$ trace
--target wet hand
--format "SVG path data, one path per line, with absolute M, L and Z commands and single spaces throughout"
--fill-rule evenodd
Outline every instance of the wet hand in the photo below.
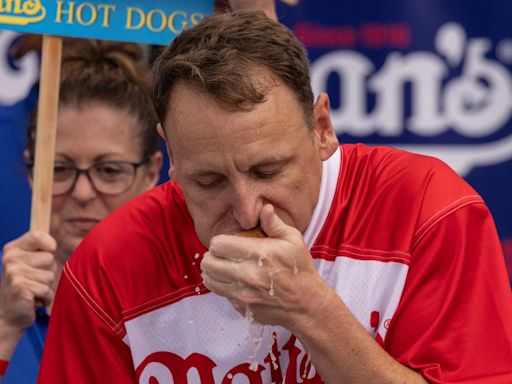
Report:
M 291 329 L 296 321 L 306 312 L 308 307 L 308 292 L 322 288 L 325 284 L 316 271 L 310 254 L 299 231 L 283 222 L 275 213 L 272 205 L 268 204 L 262 210 L 260 217 L 261 227 L 268 237 L 260 238 L 220 235 L 212 238 L 209 250 L 204 256 L 201 266 L 206 287 L 216 294 L 226 297 L 242 315 L 246 314 L 247 306 L 251 310 L 254 320 L 262 324 L 280 325 Z

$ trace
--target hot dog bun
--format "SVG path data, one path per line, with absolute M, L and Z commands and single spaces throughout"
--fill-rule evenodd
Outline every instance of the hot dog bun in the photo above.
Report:
M 238 233 L 237 236 L 245 237 L 262 238 L 267 237 L 263 231 L 260 227 L 255 227 L 255 228 L 245 231 Z

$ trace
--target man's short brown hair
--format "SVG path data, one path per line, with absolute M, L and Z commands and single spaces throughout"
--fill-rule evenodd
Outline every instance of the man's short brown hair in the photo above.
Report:
M 193 28 L 183 31 L 162 53 L 156 61 L 153 68 L 153 79 L 151 93 L 156 112 L 162 123 L 165 118 L 173 89 L 177 83 L 191 84 L 206 91 L 227 107 L 243 110 L 248 110 L 265 100 L 270 87 L 261 87 L 261 82 L 254 82 L 258 77 L 259 69 L 265 69 L 278 78 L 293 91 L 302 107 L 308 126 L 312 127 L 313 97 L 310 80 L 307 54 L 305 49 L 285 26 L 269 19 L 261 12 L 243 11 L 217 15 L 207 18 Z

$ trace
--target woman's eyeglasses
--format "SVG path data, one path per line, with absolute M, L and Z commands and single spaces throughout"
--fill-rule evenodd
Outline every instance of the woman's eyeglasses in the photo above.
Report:
M 117 161 L 99 162 L 87 168 L 82 169 L 75 166 L 71 163 L 61 162 L 56 162 L 54 166 L 53 187 L 52 193 L 54 196 L 62 195 L 72 191 L 80 175 L 85 174 L 91 184 L 98 193 L 109 195 L 118 195 L 128 190 L 132 185 L 135 179 L 136 172 L 139 167 L 145 164 L 148 160 L 144 160 L 138 163 L 134 163 L 122 161 Z M 33 162 L 26 165 L 32 174 L 33 168 Z

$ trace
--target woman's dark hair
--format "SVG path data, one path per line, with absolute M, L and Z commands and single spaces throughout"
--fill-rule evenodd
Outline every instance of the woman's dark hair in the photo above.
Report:
M 98 103 L 107 105 L 128 113 L 137 119 L 140 139 L 142 156 L 146 159 L 159 149 L 159 139 L 156 129 L 157 118 L 149 95 L 150 73 L 148 67 L 143 62 L 143 56 L 141 47 L 135 44 L 77 39 L 73 39 L 66 43 L 63 49 L 63 54 L 60 85 L 59 108 L 70 107 L 82 108 L 85 106 Z M 28 146 L 29 154 L 33 157 L 35 149 L 36 129 L 36 110 L 30 119 L 28 133 Z

